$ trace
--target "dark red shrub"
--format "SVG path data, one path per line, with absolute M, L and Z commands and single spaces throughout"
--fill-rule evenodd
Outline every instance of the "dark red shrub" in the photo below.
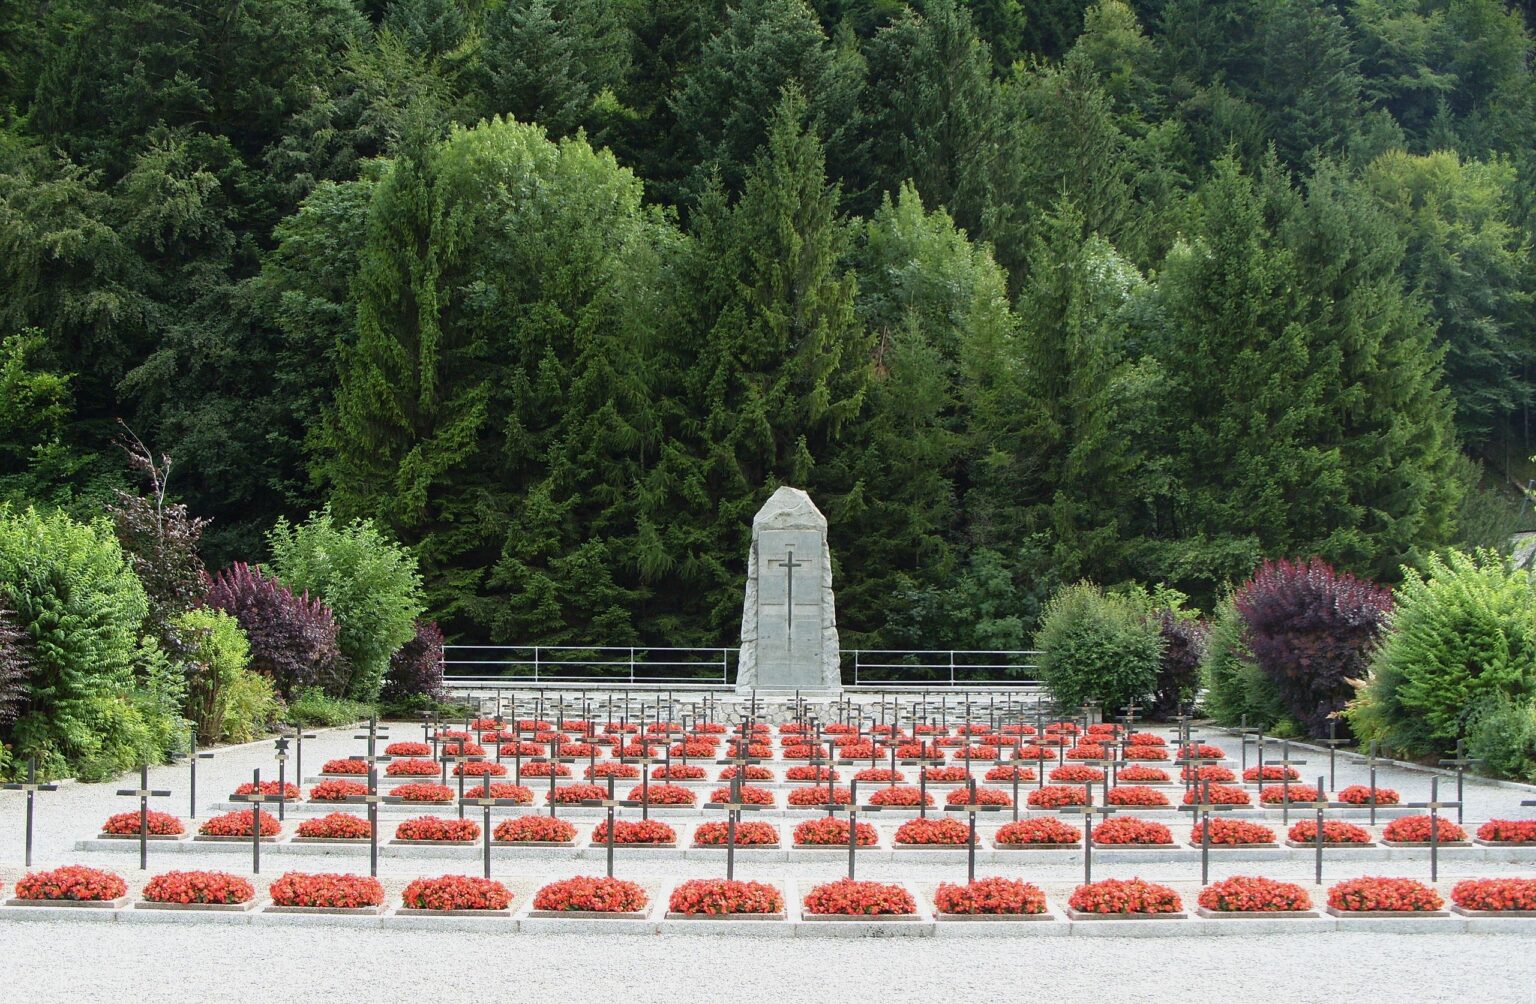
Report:
M 382 701 L 397 701 L 421 697 L 439 701 L 446 697 L 442 673 L 442 665 L 444 637 L 437 624 L 431 621 L 417 621 L 415 635 L 392 655 L 379 693 Z
M 1235 594 L 1235 604 L 1245 623 L 1247 644 L 1260 668 L 1276 686 L 1290 713 L 1311 735 L 1326 735 L 1328 720 L 1342 710 L 1355 691 L 1348 681 L 1366 678 L 1369 659 L 1384 629 L 1392 606 L 1390 590 L 1337 571 L 1319 558 L 1304 562 L 1267 562 Z
M 308 684 L 316 684 L 333 694 L 339 694 L 349 673 L 338 644 L 338 627 L 329 608 L 317 599 L 311 599 L 307 593 L 297 595 L 261 570 L 239 561 L 210 578 L 206 598 L 208 605 L 224 610 L 236 618 L 250 643 L 251 669 L 269 677 L 280 694 L 287 699 Z

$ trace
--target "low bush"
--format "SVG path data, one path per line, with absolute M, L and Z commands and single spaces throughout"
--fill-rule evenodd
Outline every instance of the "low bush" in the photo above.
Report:
M 1045 607 L 1033 647 L 1042 652 L 1039 674 L 1059 704 L 1074 708 L 1090 700 L 1106 707 L 1118 707 L 1147 697 L 1155 687 L 1165 644 L 1159 626 L 1147 619 L 1136 602 L 1126 597 L 1107 595 L 1096 585 L 1084 583 L 1062 587 Z

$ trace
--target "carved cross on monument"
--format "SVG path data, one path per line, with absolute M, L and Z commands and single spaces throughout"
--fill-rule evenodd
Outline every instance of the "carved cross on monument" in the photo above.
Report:
M 766 563 L 784 568 L 786 575 L 786 608 L 787 626 L 792 637 L 794 622 L 794 569 L 802 567 L 806 567 L 809 562 L 796 562 L 793 550 L 787 550 L 785 558 L 769 559 Z

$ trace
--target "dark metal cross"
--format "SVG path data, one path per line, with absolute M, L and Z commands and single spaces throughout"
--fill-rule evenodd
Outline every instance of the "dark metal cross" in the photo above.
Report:
M 28 758 L 27 777 L 26 782 L 15 782 L 7 783 L 0 787 L 6 790 L 17 790 L 26 792 L 25 831 L 25 867 L 31 867 L 32 860 L 34 812 L 34 799 L 37 792 L 52 792 L 58 790 L 58 785 L 53 783 L 41 783 L 36 780 L 37 759 L 35 755 Z
M 215 758 L 212 752 L 198 752 L 195 729 L 193 729 L 189 738 L 189 747 L 187 755 L 189 772 L 189 818 L 196 819 L 197 802 L 196 798 L 197 768 L 198 761 Z
M 860 813 L 881 811 L 881 806 L 859 806 L 857 799 L 857 780 L 850 780 L 850 800 L 846 805 L 835 802 L 833 783 L 829 776 L 828 785 L 828 803 L 818 808 L 825 808 L 828 816 L 845 815 L 848 820 L 848 862 L 847 877 L 852 881 L 855 877 L 855 867 L 857 843 L 857 819 Z
M 1427 802 L 1406 803 L 1406 807 L 1428 809 L 1430 817 L 1430 846 L 1431 882 L 1438 881 L 1438 854 L 1440 842 L 1439 833 L 1439 809 L 1454 807 L 1460 811 L 1462 803 L 1459 796 L 1455 801 L 1441 801 L 1438 792 L 1440 778 L 1434 776 L 1431 780 L 1431 797 Z
M 1317 740 L 1320 744 L 1327 746 L 1329 753 L 1329 773 L 1328 778 L 1329 790 L 1336 790 L 1336 752 L 1338 746 L 1346 745 L 1352 740 L 1337 737 L 1338 718 L 1329 718 L 1329 738 Z
M 1200 783 L 1200 796 L 1195 802 L 1178 806 L 1178 811 L 1191 812 L 1201 830 L 1201 880 L 1202 886 L 1208 883 L 1208 869 L 1209 859 L 1211 812 L 1234 811 L 1239 806 L 1228 803 L 1212 803 L 1209 798 L 1209 780 Z
M 1294 808 L 1315 810 L 1315 884 L 1322 885 L 1323 855 L 1325 845 L 1324 816 L 1327 809 L 1331 807 L 1326 791 L 1323 786 L 1324 779 L 1320 774 L 1317 779 L 1318 799 L 1314 802 L 1296 802 Z
M 1233 730 L 1240 738 L 1241 763 L 1240 770 L 1247 771 L 1247 751 L 1248 737 L 1255 733 L 1262 733 L 1261 729 L 1247 726 L 1247 717 L 1245 713 L 1240 719 L 1240 726 Z
M 484 776 L 481 789 L 484 794 L 480 797 L 466 797 L 461 794 L 459 801 L 460 818 L 463 818 L 463 809 L 466 804 L 483 807 L 483 824 L 482 828 L 483 848 L 483 874 L 486 879 L 491 879 L 492 817 L 492 807 L 520 806 L 522 803 L 515 799 L 493 797 L 491 793 L 492 778 Z
M 139 829 L 140 857 L 140 870 L 147 870 L 147 848 L 149 840 L 149 816 L 148 801 L 150 797 L 170 797 L 171 790 L 150 789 L 148 779 L 148 765 L 142 765 L 140 772 L 140 786 L 135 789 L 119 789 L 116 794 L 125 797 L 136 797 L 140 798 Z
M 1118 807 L 1105 805 L 1096 807 L 1092 801 L 1092 787 L 1090 783 L 1085 783 L 1084 788 L 1087 804 L 1080 806 L 1060 806 L 1057 811 L 1063 814 L 1075 814 L 1083 816 L 1084 822 L 1084 883 L 1089 884 L 1092 880 L 1092 841 L 1093 818 L 1096 815 L 1107 817 L 1121 811 Z
M 773 565 L 778 565 L 786 570 L 786 597 L 787 625 L 791 633 L 793 628 L 793 576 L 795 568 L 804 567 L 810 563 L 796 561 L 793 550 L 787 550 L 785 559 L 769 559 L 768 564 Z
M 968 883 L 975 883 L 975 854 L 977 842 L 976 835 L 976 818 L 978 812 L 1000 811 L 1004 807 L 993 803 L 982 803 L 977 801 L 975 780 L 973 776 L 968 781 L 967 790 L 968 794 L 966 803 L 960 804 L 947 804 L 944 810 L 952 812 L 964 812 L 968 814 L 967 859 Z
M 317 734 L 304 732 L 301 728 L 295 727 L 293 731 L 285 734 L 284 738 L 294 739 L 295 749 L 295 775 L 297 783 L 302 786 L 304 782 L 302 752 L 304 740 L 317 738 Z
M 376 716 L 370 718 L 367 734 L 353 736 L 354 739 L 367 740 L 367 754 L 363 756 L 354 756 L 349 759 L 360 760 L 366 763 L 371 767 L 381 762 L 388 762 L 391 757 L 378 755 L 376 751 L 377 740 L 388 738 L 388 733 L 380 730 Z
M 727 880 L 734 879 L 734 863 L 736 844 L 736 834 L 741 812 L 761 810 L 766 807 L 758 804 L 744 802 L 741 796 L 742 781 L 747 765 L 760 762 L 760 760 L 745 755 L 745 744 L 738 747 L 739 754 L 734 760 L 736 768 L 731 781 L 731 794 L 730 801 L 723 803 L 708 803 L 707 808 L 727 810 Z M 742 729 L 744 736 L 748 730 L 745 720 Z
M 1281 785 L 1283 793 L 1282 814 L 1283 824 L 1288 826 L 1290 805 L 1289 793 L 1291 768 L 1295 766 L 1306 765 L 1307 760 L 1294 760 L 1289 757 L 1289 739 L 1282 741 L 1281 760 L 1268 762 L 1272 765 L 1281 767 L 1282 775 Z M 1258 786 L 1261 796 L 1264 787 L 1263 766 L 1261 765 L 1258 776 L 1259 782 Z M 1318 797 L 1323 798 L 1325 793 L 1319 790 Z
M 1442 759 L 1438 760 L 1438 766 L 1452 766 L 1456 768 L 1457 788 L 1457 823 L 1463 821 L 1464 778 L 1465 771 L 1467 767 L 1484 763 L 1483 758 L 1467 757 L 1465 749 L 1465 739 L 1457 741 L 1455 758 Z
M 378 847 L 378 822 L 377 805 L 387 797 L 379 794 L 377 783 L 377 768 L 371 765 L 368 774 L 368 792 L 361 796 L 348 796 L 341 800 L 350 804 L 366 804 L 370 829 L 370 875 L 377 877 Z
M 277 801 L 279 821 L 285 819 L 286 787 L 285 772 L 287 759 L 289 759 L 287 751 L 289 741 L 286 736 L 281 736 L 275 740 L 275 759 L 278 764 L 278 792 L 280 797 Z
M 261 806 L 264 802 L 274 801 L 281 803 L 283 798 L 282 789 L 275 795 L 266 795 L 261 792 L 261 772 L 259 768 L 253 770 L 252 792 L 247 795 L 232 795 L 230 800 L 250 803 L 252 808 L 252 836 L 253 874 L 260 874 Z
M 612 878 L 614 867 L 614 854 L 616 839 L 615 832 L 616 828 L 615 811 L 618 806 L 634 804 L 628 800 L 620 800 L 615 797 L 615 778 L 610 774 L 607 778 L 607 796 L 601 799 L 584 799 L 578 804 L 589 807 L 601 807 L 607 809 L 606 824 L 606 857 L 607 877 Z

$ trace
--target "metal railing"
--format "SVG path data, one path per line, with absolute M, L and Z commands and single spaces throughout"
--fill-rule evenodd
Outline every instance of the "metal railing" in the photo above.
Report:
M 649 646 L 620 647 L 608 646 L 508 646 L 444 645 L 443 667 L 445 684 L 451 689 L 479 688 L 490 685 L 525 686 L 566 683 L 604 685 L 694 685 L 717 686 L 733 684 L 737 650 L 725 648 L 692 648 Z
M 657 687 L 724 687 L 734 685 L 739 652 L 737 648 L 694 648 L 651 646 L 522 646 L 444 645 L 443 667 L 445 684 L 451 690 L 571 685 Z M 1030 650 L 882 650 L 852 649 L 839 653 L 844 686 L 884 689 L 1038 686 L 1038 652 Z
M 1039 684 L 1038 667 L 1040 652 L 1033 650 L 864 650 L 842 650 L 844 684 L 859 687 L 898 686 L 909 689 L 914 686 L 937 686 L 958 687 L 979 685 L 1013 687 L 1026 687 Z

